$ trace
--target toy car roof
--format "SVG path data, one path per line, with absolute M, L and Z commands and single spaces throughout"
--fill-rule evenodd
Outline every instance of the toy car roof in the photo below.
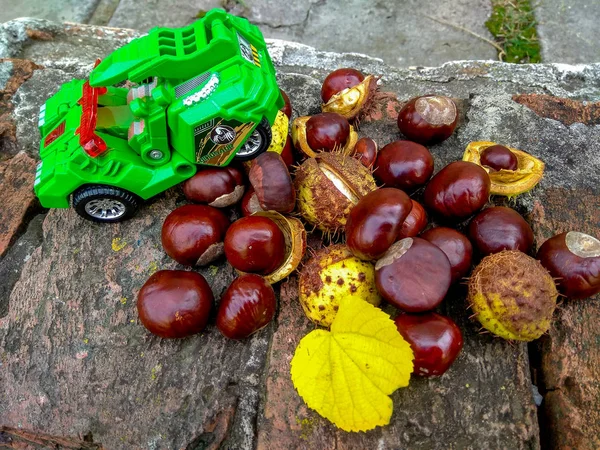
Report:
M 213 9 L 207 13 L 205 17 L 188 26 L 181 28 L 154 28 L 145 36 L 136 39 L 108 55 L 90 74 L 90 85 L 94 87 L 111 86 L 127 80 L 139 82 L 155 76 L 179 81 L 188 79 L 214 67 L 221 62 L 239 54 L 239 34 L 260 50 L 265 47 L 263 36 L 259 29 L 243 18 L 233 16 L 220 9 Z

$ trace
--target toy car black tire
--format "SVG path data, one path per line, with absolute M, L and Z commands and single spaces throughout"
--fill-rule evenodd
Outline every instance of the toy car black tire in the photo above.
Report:
M 255 129 L 252 134 L 248 139 L 240 151 L 244 150 L 245 146 L 252 140 L 256 133 L 260 139 L 260 143 L 254 151 L 247 153 L 240 154 L 240 152 L 234 157 L 235 160 L 240 161 L 245 161 L 253 159 L 260 154 L 266 151 L 269 147 L 271 143 L 272 138 L 272 134 L 271 127 L 269 121 L 264 117 L 259 124 Z
M 117 187 L 102 185 L 87 185 L 79 188 L 74 192 L 72 201 L 73 207 L 79 215 L 85 219 L 96 222 L 105 223 L 119 222 L 130 218 L 134 216 L 141 202 L 140 198 L 126 190 Z

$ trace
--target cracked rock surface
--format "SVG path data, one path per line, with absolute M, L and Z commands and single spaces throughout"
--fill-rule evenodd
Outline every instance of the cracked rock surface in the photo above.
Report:
M 134 219 L 118 225 L 98 225 L 83 221 L 71 210 L 51 210 L 43 220 L 36 218 L 0 261 L 0 274 L 10 272 L 14 289 L 0 291 L 0 399 L 0 442 L 23 442 L 39 431 L 52 442 L 83 437 L 106 448 L 357 449 L 457 449 L 482 448 L 539 449 L 540 429 L 532 391 L 532 377 L 544 398 L 540 408 L 544 433 L 560 448 L 597 449 L 600 427 L 599 299 L 562 303 L 554 328 L 535 345 L 513 344 L 479 333 L 479 325 L 467 318 L 464 286 L 453 288 L 440 310 L 454 319 L 464 333 L 465 347 L 453 367 L 441 378 L 411 380 L 410 386 L 393 393 L 394 411 L 390 425 L 366 433 L 344 434 L 305 406 L 292 387 L 288 365 L 298 340 L 313 328 L 298 305 L 296 281 L 293 277 L 281 285 L 279 310 L 275 321 L 251 339 L 241 342 L 225 340 L 211 322 L 204 333 L 181 341 L 163 340 L 149 335 L 138 321 L 135 305 L 136 293 L 151 273 L 159 269 L 180 268 L 161 251 L 160 229 L 166 214 L 185 201 L 179 188 L 174 188 L 145 204 Z M 363 55 L 324 53 L 307 46 L 274 40 L 268 43 L 282 88 L 290 95 L 295 116 L 318 112 L 320 84 L 329 71 L 344 65 L 382 76 L 382 90 L 390 93 L 361 124 L 360 135 L 373 137 L 380 146 L 401 138 L 394 121 L 402 103 L 414 95 L 435 92 L 456 98 L 462 115 L 454 136 L 431 148 L 437 170 L 450 161 L 459 159 L 470 140 L 491 140 L 527 151 L 546 161 L 547 172 L 539 187 L 510 205 L 523 213 L 535 229 L 537 245 L 555 233 L 572 229 L 595 234 L 600 227 L 600 127 L 590 119 L 595 113 L 573 115 L 577 120 L 564 124 L 546 110 L 554 105 L 542 96 L 550 96 L 579 111 L 599 100 L 600 65 L 574 66 L 547 65 L 521 66 L 482 62 L 457 62 L 430 69 L 400 70 Z M 136 36 L 132 31 L 21 20 L 0 27 L 0 56 L 31 60 L 40 67 L 12 95 L 11 116 L 15 126 L 17 151 L 37 159 L 38 133 L 32 122 L 45 99 L 72 77 L 85 77 L 97 59 Z M 202 270 L 218 299 L 234 276 L 233 268 L 224 263 Z M 527 101 L 515 102 L 514 95 L 527 96 Z

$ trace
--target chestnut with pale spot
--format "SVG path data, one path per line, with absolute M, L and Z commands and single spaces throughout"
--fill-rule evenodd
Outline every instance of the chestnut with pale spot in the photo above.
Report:
M 427 95 L 410 99 L 400 112 L 397 121 L 400 132 L 410 140 L 426 145 L 436 144 L 445 140 L 452 135 L 458 122 L 458 114 L 455 102 L 449 97 L 438 95 Z

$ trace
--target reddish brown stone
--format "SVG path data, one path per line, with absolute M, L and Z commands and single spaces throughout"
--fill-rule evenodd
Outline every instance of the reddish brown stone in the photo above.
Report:
M 600 102 L 584 102 L 542 94 L 522 94 L 513 96 L 513 100 L 528 107 L 541 117 L 550 118 L 558 121 L 568 126 L 578 122 L 587 125 L 595 125 L 600 124 Z
M 33 189 L 36 163 L 23 152 L 13 158 L 0 164 L 0 187 L 3 197 L 2 208 L 0 208 L 0 255 L 1 257 L 16 237 L 18 232 L 21 228 L 27 212 L 37 202 Z
M 538 382 L 545 396 L 543 407 L 546 423 L 545 432 L 548 436 L 549 448 L 564 450 L 598 450 L 600 446 L 600 295 L 584 300 L 563 300 L 556 315 L 556 320 L 549 332 L 539 343 L 541 354 L 541 371 Z M 538 246 L 546 239 L 558 233 L 573 230 L 598 235 L 600 220 L 600 195 L 587 191 L 567 191 L 560 189 L 552 189 L 537 195 L 531 219 L 532 227 L 536 235 Z

